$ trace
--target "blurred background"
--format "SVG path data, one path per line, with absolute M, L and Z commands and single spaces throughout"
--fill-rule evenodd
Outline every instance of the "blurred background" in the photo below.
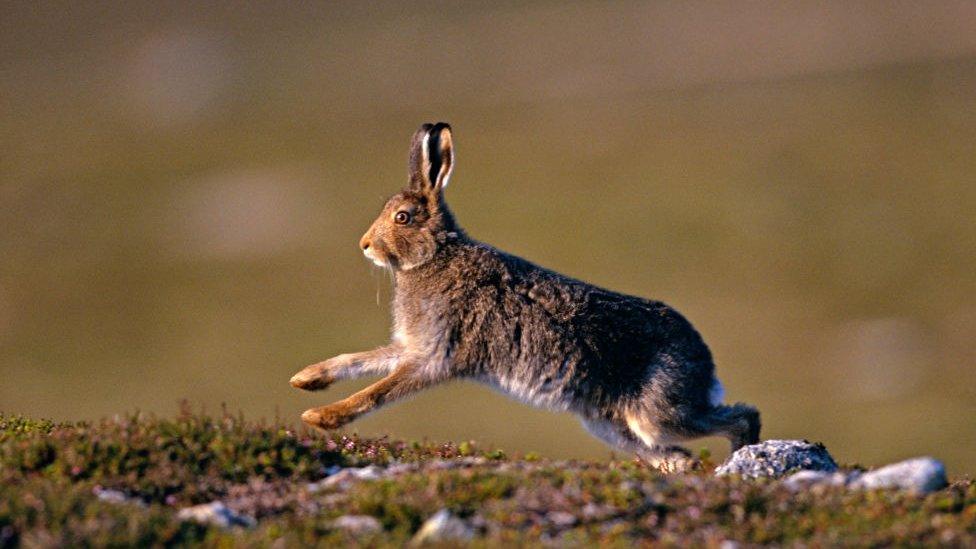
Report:
M 386 198 L 405 182 L 407 142 L 422 121 L 451 121 L 460 158 L 447 197 L 470 235 L 557 270 L 609 288 L 667 301 L 693 320 L 711 346 L 729 398 L 759 405 L 767 437 L 821 440 L 842 461 L 870 465 L 924 453 L 942 457 L 953 475 L 976 473 L 976 275 L 976 4 L 969 2 L 502 2 L 485 3 L 157 3 L 6 2 L 0 15 L 0 410 L 61 419 L 90 419 L 138 409 L 172 416 L 178 400 L 296 423 L 302 409 L 336 400 L 370 382 L 345 382 L 323 393 L 300 393 L 286 382 L 299 368 L 342 352 L 370 349 L 388 340 L 390 282 L 364 259 L 356 244 Z M 349 431 L 411 439 L 468 439 L 550 457 L 606 458 L 610 452 L 568 416 L 533 410 L 474 384 L 454 383 L 351 424 Z M 723 440 L 692 443 L 725 456 Z

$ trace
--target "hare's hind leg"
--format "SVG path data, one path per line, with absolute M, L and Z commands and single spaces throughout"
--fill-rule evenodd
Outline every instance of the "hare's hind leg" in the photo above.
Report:
M 625 451 L 632 452 L 642 461 L 651 466 L 664 472 L 680 472 L 690 469 L 694 466 L 694 462 L 687 451 L 680 447 L 662 445 L 651 439 L 645 440 L 642 436 L 629 426 L 629 422 L 620 422 L 607 419 L 582 418 L 582 423 L 586 430 L 612 447 Z
M 638 453 L 643 449 L 643 445 L 629 429 L 624 425 L 605 419 L 584 418 L 581 419 L 582 426 L 591 434 L 613 448 L 628 452 Z
M 627 427 L 643 444 L 642 449 L 638 451 L 638 455 L 642 460 L 664 472 L 670 473 L 687 471 L 692 469 L 697 465 L 697 461 L 691 457 L 690 451 L 675 444 L 683 439 L 659 427 L 656 421 L 641 411 L 624 412 Z
M 692 418 L 687 422 L 689 428 L 699 436 L 721 435 L 729 439 L 732 452 L 744 446 L 757 443 L 759 439 L 761 424 L 759 411 L 754 407 L 741 403 L 730 405 L 714 405 L 704 416 Z
M 319 390 L 327 387 L 337 380 L 354 378 L 366 375 L 379 374 L 387 374 L 396 366 L 401 350 L 397 345 L 388 345 L 372 350 L 358 353 L 342 354 L 322 362 L 308 366 L 295 374 L 290 380 L 290 384 L 294 387 L 306 390 Z

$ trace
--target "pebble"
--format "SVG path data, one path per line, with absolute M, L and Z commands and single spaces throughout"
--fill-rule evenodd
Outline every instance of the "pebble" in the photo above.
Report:
M 441 509 L 424 522 L 411 541 L 413 545 L 431 542 L 458 541 L 467 541 L 472 539 L 475 534 L 474 529 L 463 520 L 455 516 L 448 509 Z
M 814 444 L 804 440 L 770 440 L 743 447 L 735 452 L 721 465 L 715 471 L 716 476 L 735 474 L 752 478 L 778 478 L 797 470 L 810 470 L 832 472 L 837 470 L 837 464 L 822 444 Z
M 133 501 L 133 498 L 129 498 L 126 494 L 118 490 L 103 488 L 99 486 L 95 486 L 92 491 L 99 500 L 111 503 L 121 504 Z M 137 501 L 142 502 L 139 500 L 134 500 Z
M 809 470 L 801 470 L 791 475 L 783 481 L 784 486 L 792 490 L 807 489 L 815 485 L 822 486 L 842 486 L 847 484 L 851 478 L 851 474 L 839 472 L 832 472 Z
M 253 518 L 236 513 L 230 509 L 222 502 L 218 501 L 197 505 L 181 509 L 177 514 L 177 519 L 191 521 L 206 524 L 211 524 L 225 528 L 229 528 L 234 526 L 251 527 L 255 526 L 256 522 Z
M 333 520 L 330 524 L 332 528 L 344 530 L 354 535 L 360 535 L 378 532 L 382 530 L 382 526 L 379 520 L 374 517 L 366 515 L 343 515 Z
M 942 489 L 948 484 L 944 464 L 939 460 L 929 457 L 920 457 L 888 465 L 862 474 L 850 485 L 855 488 L 872 489 L 899 489 L 924 494 Z
M 546 516 L 547 521 L 553 525 L 560 528 L 565 528 L 573 526 L 578 522 L 576 516 L 571 513 L 563 511 L 551 511 Z
M 948 484 L 944 466 L 941 461 L 928 457 L 921 457 L 900 462 L 882 467 L 873 471 L 865 472 L 856 471 L 846 472 L 800 471 L 790 476 L 784 481 L 784 485 L 793 490 L 808 489 L 818 486 L 846 486 L 852 489 L 899 489 L 924 494 L 942 489 Z
M 308 491 L 314 493 L 324 489 L 333 488 L 345 489 L 349 487 L 353 482 L 361 480 L 377 480 L 383 478 L 386 472 L 381 467 L 374 465 L 358 468 L 356 467 L 344 468 L 333 474 L 317 482 L 310 483 L 305 487 Z

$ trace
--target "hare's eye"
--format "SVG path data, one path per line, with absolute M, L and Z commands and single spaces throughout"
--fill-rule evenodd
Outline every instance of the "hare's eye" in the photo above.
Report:
M 399 224 L 405 224 L 409 222 L 411 218 L 410 214 L 405 211 L 400 211 L 395 214 L 394 221 Z

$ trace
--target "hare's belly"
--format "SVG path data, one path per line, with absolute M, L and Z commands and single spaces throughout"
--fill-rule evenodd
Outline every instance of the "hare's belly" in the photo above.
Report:
M 574 407 L 570 393 L 565 386 L 563 380 L 544 376 L 533 375 L 529 372 L 515 370 L 507 372 L 484 374 L 476 379 L 504 394 L 527 404 L 537 407 L 555 411 L 565 411 Z

